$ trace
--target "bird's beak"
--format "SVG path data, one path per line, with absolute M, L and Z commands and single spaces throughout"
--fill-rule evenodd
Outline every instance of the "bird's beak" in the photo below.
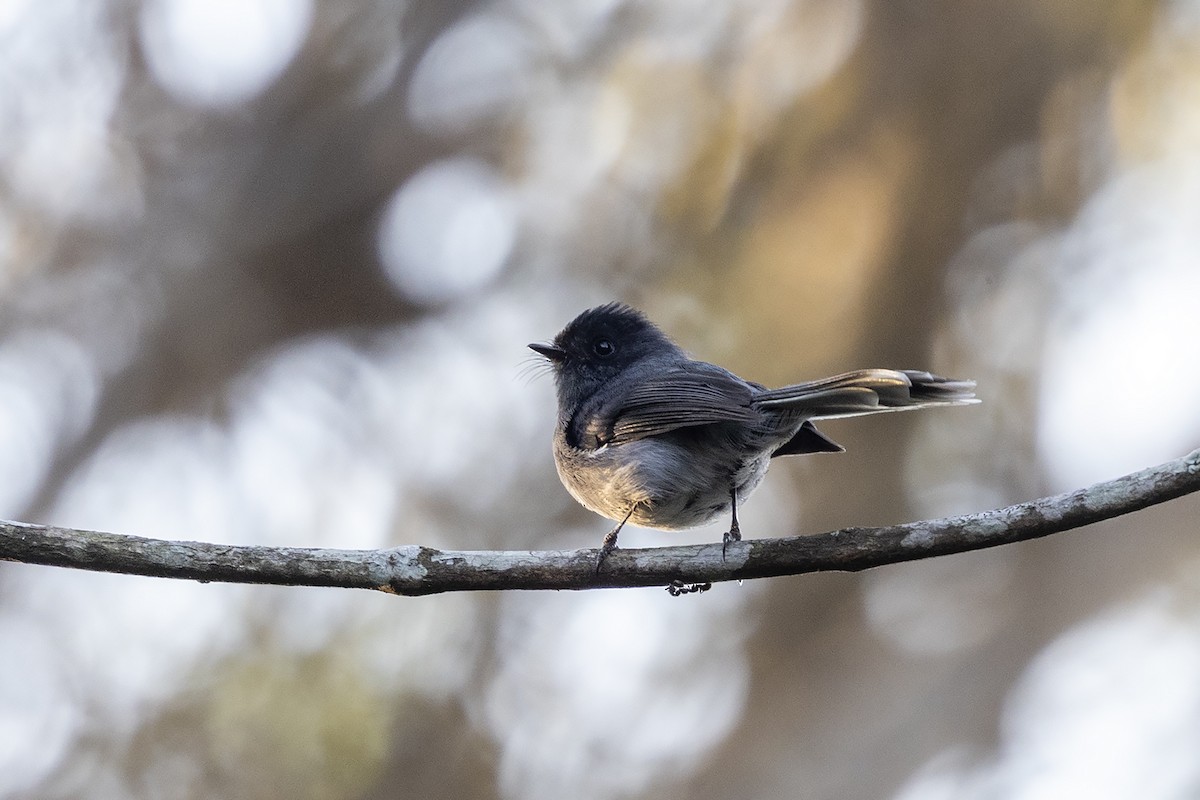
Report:
M 563 361 L 566 356 L 566 351 L 556 345 L 548 343 L 530 343 L 528 347 L 543 356 L 550 361 L 556 363 Z

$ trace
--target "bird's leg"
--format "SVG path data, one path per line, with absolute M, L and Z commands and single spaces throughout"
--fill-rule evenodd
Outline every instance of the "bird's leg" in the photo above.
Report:
M 637 505 L 631 507 L 625 518 L 618 523 L 610 532 L 606 534 L 599 552 L 596 564 L 595 574 L 598 575 L 602 564 L 611 552 L 617 548 L 618 533 L 631 516 Z
M 736 487 L 730 489 L 732 518 L 730 530 L 725 533 L 723 537 L 722 558 L 725 559 L 726 549 L 731 542 L 740 542 L 742 538 L 740 532 L 740 528 L 737 516 L 737 508 Z

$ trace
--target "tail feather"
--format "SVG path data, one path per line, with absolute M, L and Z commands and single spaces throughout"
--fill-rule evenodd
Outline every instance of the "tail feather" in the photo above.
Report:
M 756 396 L 754 403 L 764 408 L 784 408 L 803 412 L 809 419 L 827 419 L 933 406 L 966 405 L 980 402 L 974 396 L 975 381 L 948 379 L 924 371 L 906 370 L 866 369 L 762 392 Z

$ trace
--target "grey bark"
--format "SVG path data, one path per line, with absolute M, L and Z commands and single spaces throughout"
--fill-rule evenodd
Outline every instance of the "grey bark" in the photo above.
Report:
M 363 588 L 413 596 L 453 591 L 531 589 L 584 589 L 707 583 L 829 571 L 857 571 L 888 564 L 986 548 L 1042 537 L 1120 516 L 1200 490 L 1200 448 L 1187 456 L 1083 489 L 979 513 L 877 528 L 848 528 L 812 535 L 750 540 L 730 544 L 723 560 L 721 544 L 614 550 L 596 575 L 597 551 L 449 551 L 414 545 L 372 550 L 243 546 L 157 539 L 15 522 L 0 522 L 0 560 L 126 574 L 202 581 Z

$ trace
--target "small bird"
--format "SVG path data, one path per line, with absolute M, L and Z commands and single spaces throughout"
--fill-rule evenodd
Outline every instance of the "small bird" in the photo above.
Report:
M 617 545 L 617 536 L 625 523 L 669 531 L 698 526 L 729 510 L 732 524 L 723 539 L 723 554 L 730 543 L 742 540 L 736 510 L 762 481 L 773 457 L 845 450 L 814 427 L 814 420 L 926 407 L 974 404 L 974 381 L 946 379 L 924 371 L 867 369 L 773 389 L 741 378 L 720 366 L 692 359 L 639 311 L 625 304 L 611 303 L 583 311 L 550 342 L 527 345 L 550 362 L 556 382 L 558 414 L 552 449 L 559 477 L 572 496 L 586 508 L 618 523 L 601 546 L 596 570 Z

